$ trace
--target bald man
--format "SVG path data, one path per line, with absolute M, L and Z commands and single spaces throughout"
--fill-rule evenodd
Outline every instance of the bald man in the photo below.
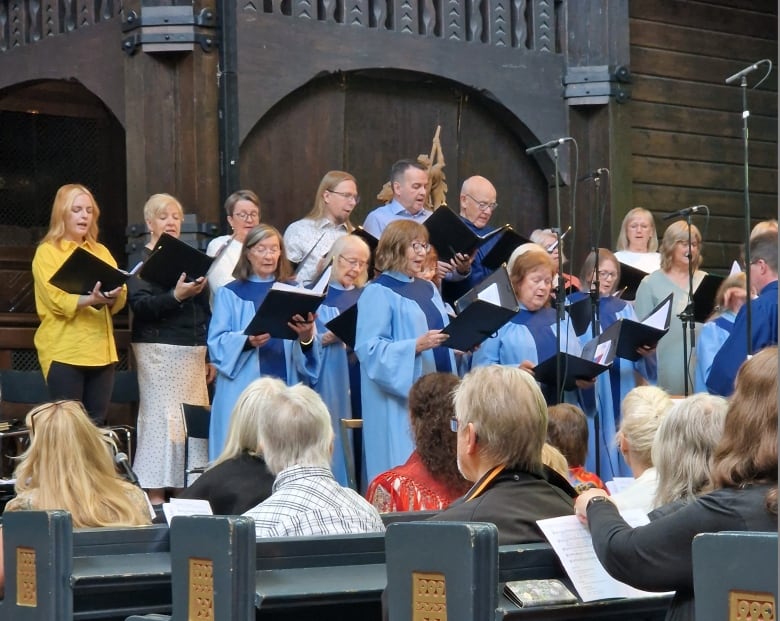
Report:
M 497 196 L 496 190 L 492 183 L 484 177 L 476 175 L 465 180 L 462 185 L 460 195 L 460 215 L 466 225 L 478 235 L 485 235 L 496 228 L 488 224 L 497 206 L 496 200 Z M 445 281 L 443 285 L 443 295 L 446 300 L 451 303 L 464 294 L 493 272 L 482 265 L 482 260 L 497 242 L 501 235 L 497 235 L 478 249 L 471 263 L 471 270 L 464 279 L 457 281 Z

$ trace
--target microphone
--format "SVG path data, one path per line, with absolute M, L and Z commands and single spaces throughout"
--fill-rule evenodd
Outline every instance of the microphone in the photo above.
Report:
M 545 149 L 557 147 L 565 142 L 574 140 L 572 137 L 564 137 L 549 141 L 545 143 L 526 149 L 526 154 L 532 154 Z
M 663 216 L 662 220 L 668 220 L 676 217 L 685 216 L 703 211 L 708 209 L 706 205 L 695 205 Z
M 726 79 L 725 82 L 727 84 L 731 84 L 752 72 L 758 69 L 759 66 L 764 63 L 771 62 L 767 59 L 762 59 L 751 65 L 739 71 Z
M 117 452 L 114 457 L 114 462 L 122 471 L 124 477 L 132 484 L 141 487 L 137 476 L 134 472 L 130 465 L 128 456 L 123 452 Z

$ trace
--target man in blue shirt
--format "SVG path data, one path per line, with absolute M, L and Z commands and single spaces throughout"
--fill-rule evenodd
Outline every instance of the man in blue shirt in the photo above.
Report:
M 394 199 L 388 204 L 378 207 L 369 213 L 363 225 L 364 229 L 378 239 L 388 224 L 393 221 L 406 218 L 422 223 L 430 216 L 431 211 L 425 208 L 428 178 L 427 168 L 414 160 L 403 159 L 395 163 L 391 168 L 390 181 Z
M 758 297 L 750 302 L 752 311 L 751 328 L 752 353 L 778 343 L 778 232 L 768 232 L 756 236 L 750 240 L 750 248 L 751 262 L 749 266 L 751 283 L 759 293 Z M 728 396 L 734 391 L 734 381 L 738 368 L 746 360 L 748 352 L 747 343 L 746 314 L 747 306 L 743 306 L 736 318 L 732 332 L 714 359 L 707 381 L 707 387 L 710 393 Z

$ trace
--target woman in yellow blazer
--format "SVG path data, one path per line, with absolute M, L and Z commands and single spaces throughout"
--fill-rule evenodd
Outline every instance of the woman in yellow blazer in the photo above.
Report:
M 59 188 L 53 203 L 49 229 L 36 251 L 32 265 L 35 293 L 36 310 L 41 322 L 34 339 L 41 367 L 52 399 L 70 399 L 82 401 L 92 419 L 99 425 L 104 424 L 113 384 L 114 364 L 118 359 L 114 338 L 112 316 L 124 307 L 127 295 L 126 286 L 102 292 L 100 282 L 96 282 L 90 294 L 69 294 L 48 282 L 76 247 L 80 247 L 115 267 L 116 262 L 106 247 L 97 242 L 99 208 L 92 194 L 84 185 L 68 184 Z

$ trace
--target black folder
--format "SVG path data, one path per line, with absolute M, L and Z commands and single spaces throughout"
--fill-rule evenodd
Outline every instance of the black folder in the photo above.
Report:
M 631 301 L 635 300 L 636 295 L 636 291 L 643 278 L 648 275 L 648 273 L 635 267 L 620 262 L 620 270 L 621 276 L 616 290 L 620 292 L 620 296 L 622 300 Z
M 575 294 L 575 299 L 565 304 L 565 308 L 570 318 L 572 325 L 577 336 L 582 336 L 590 325 L 592 320 L 592 312 L 590 294 L 585 292 L 584 294 Z
M 88 295 L 93 289 L 97 282 L 101 281 L 101 291 L 109 292 L 125 284 L 134 272 L 127 272 L 112 266 L 81 247 L 76 248 L 50 279 L 49 283 L 68 293 L 82 295 Z
M 489 269 L 494 270 L 508 261 L 513 251 L 518 247 L 527 243 L 533 243 L 529 239 L 515 232 L 509 224 L 498 230 L 503 231 L 498 240 L 482 260 L 482 265 Z
M 723 276 L 708 273 L 704 277 L 696 289 L 693 294 L 694 310 L 694 317 L 696 322 L 705 323 L 713 312 L 715 305 L 717 292 L 724 279 Z
M 519 305 L 506 270 L 501 268 L 489 276 L 455 302 L 455 307 L 459 314 L 442 331 L 450 335 L 444 345 L 449 348 L 465 351 L 470 350 L 491 336 L 519 312 Z
M 139 276 L 145 280 L 159 285 L 167 289 L 173 289 L 181 276 L 182 272 L 186 273 L 187 281 L 193 281 L 205 276 L 215 259 L 175 237 L 163 233 L 141 269 Z
M 481 245 L 496 235 L 502 232 L 501 228 L 493 230 L 484 235 L 479 235 L 473 232 L 461 218 L 446 206 L 440 206 L 425 220 L 424 225 L 428 230 L 430 243 L 436 250 L 440 261 L 449 262 L 457 254 L 470 255 Z
M 244 333 L 248 335 L 255 335 L 268 333 L 275 338 L 294 340 L 299 337 L 287 324 L 296 313 L 304 318 L 310 313 L 314 313 L 326 296 L 326 292 L 331 273 L 330 265 L 321 275 L 319 279 L 310 289 L 278 282 L 274 284 L 266 296 Z
M 354 349 L 356 337 L 356 325 L 358 313 L 357 303 L 356 303 L 325 324 L 327 328 L 351 349 Z
M 673 299 L 673 294 L 670 294 L 662 301 L 640 322 L 624 318 L 615 322 L 598 337 L 599 342 L 613 341 L 617 347 L 615 355 L 626 360 L 635 361 L 642 356 L 636 351 L 641 346 L 655 347 L 660 339 L 668 332 L 670 323 Z M 653 324 L 663 324 L 663 329 L 646 323 L 649 318 L 654 318 Z
M 588 359 L 561 351 L 560 356 L 563 390 L 571 390 L 576 388 L 576 380 L 581 379 L 590 381 L 609 369 L 609 364 L 601 364 Z M 556 362 L 557 356 L 553 356 L 536 365 L 533 370 L 537 381 L 550 386 L 556 386 Z
M 290 287 L 290 289 L 272 288 L 268 293 L 250 323 L 244 331 L 245 335 L 255 335 L 268 333 L 275 338 L 295 340 L 299 336 L 287 325 L 292 316 L 298 314 L 305 318 L 310 313 L 314 313 L 321 304 L 325 297 L 325 293 L 317 293 L 311 290 L 298 287 Z
M 370 250 L 369 262 L 367 268 L 368 279 L 373 280 L 375 273 L 374 263 L 375 255 L 379 240 L 361 226 L 358 226 L 350 233 L 358 236 L 366 242 Z

